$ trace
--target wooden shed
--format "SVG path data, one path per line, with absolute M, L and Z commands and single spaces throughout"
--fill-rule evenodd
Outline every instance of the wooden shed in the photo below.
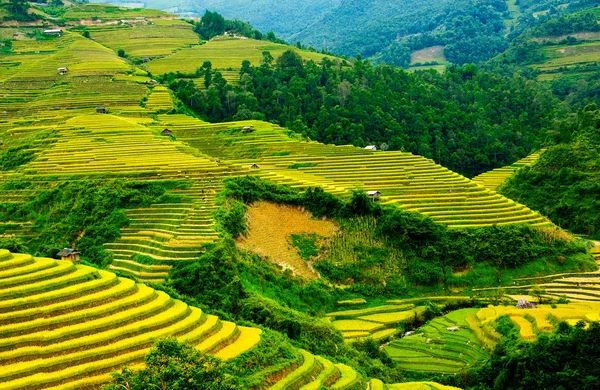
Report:
M 364 149 L 370 150 L 373 151 L 377 151 L 377 149 L 378 151 L 377 146 L 373 145 L 368 145 L 370 146 L 366 146 Z
M 245 126 L 242 128 L 242 132 L 245 133 L 250 133 L 255 131 L 254 127 L 252 126 Z
M 68 248 L 64 248 L 64 249 L 57 253 L 56 257 L 60 257 L 61 259 L 62 260 L 71 261 L 74 263 L 79 263 L 80 261 L 80 256 L 81 252 L 77 251 L 76 249 Z
M 105 114 L 109 112 L 108 108 L 107 108 L 103 106 L 99 106 L 97 107 L 96 108 L 96 113 L 101 113 Z
M 250 168 L 253 169 L 259 169 L 259 166 L 255 163 L 253 164 L 252 164 Z
M 167 128 L 165 129 L 161 132 L 162 137 L 163 136 L 167 136 L 169 137 L 173 135 L 173 132 Z
M 68 68 L 66 67 L 60 67 L 56 70 L 58 71 L 60 75 L 64 75 L 68 73 Z
M 381 193 L 378 191 L 368 191 L 367 193 L 368 197 L 372 199 L 373 201 L 377 201 L 380 200 Z

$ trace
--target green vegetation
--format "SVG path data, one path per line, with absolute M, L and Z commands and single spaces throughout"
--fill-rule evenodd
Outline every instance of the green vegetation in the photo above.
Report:
M 489 361 L 482 367 L 473 371 L 467 378 L 465 385 L 485 389 L 511 388 L 516 389 L 547 388 L 570 388 L 591 389 L 597 387 L 600 374 L 596 362 L 599 357 L 598 340 L 600 336 L 600 323 L 592 323 L 588 329 L 578 325 L 574 327 L 562 322 L 554 333 L 541 336 L 537 341 L 530 343 L 519 341 L 511 337 L 505 337 L 494 351 Z M 577 375 L 571 375 L 575 370 Z
M 501 188 L 502 193 L 542 212 L 558 225 L 575 233 L 583 234 L 600 239 L 600 216 L 598 212 L 600 205 L 597 194 L 599 189 L 600 178 L 597 174 L 600 170 L 600 135 L 597 130 L 600 123 L 600 112 L 595 105 L 589 105 L 558 125 L 554 135 L 564 141 L 563 143 L 549 149 L 534 166 L 520 171 Z
M 454 373 L 466 368 L 475 366 L 486 361 L 489 356 L 485 345 L 471 329 L 465 318 L 475 313 L 479 309 L 460 309 L 434 319 L 423 326 L 413 335 L 404 337 L 389 344 L 385 349 L 386 353 L 402 368 L 410 371 L 427 372 Z M 447 328 L 459 327 L 456 331 L 448 331 Z
M 225 376 L 225 370 L 221 361 L 209 355 L 203 354 L 198 350 L 189 345 L 181 344 L 176 338 L 167 338 L 156 342 L 144 360 L 145 368 L 136 372 L 124 367 L 122 373 L 114 373 L 115 384 L 102 387 L 106 390 L 115 390 L 124 388 L 131 389 L 146 389 L 153 385 L 157 385 L 163 388 L 190 390 L 200 389 L 215 390 L 232 390 L 238 388 L 233 380 Z
M 37 256 L 54 257 L 62 248 L 76 246 L 83 254 L 83 259 L 93 264 L 106 266 L 112 259 L 102 244 L 116 240 L 120 235 L 120 229 L 129 222 L 122 208 L 148 206 L 153 203 L 167 200 L 171 202 L 181 201 L 180 197 L 165 193 L 172 188 L 186 186 L 180 182 L 169 182 L 153 183 L 117 180 L 87 181 L 64 182 L 50 188 L 35 188 L 30 197 L 24 204 L 4 203 L 0 205 L 0 213 L 2 221 L 36 221 L 28 228 L 36 234 L 25 237 L 25 244 L 29 250 Z M 31 184 L 26 182 L 16 183 L 4 183 L 4 188 L 31 188 Z
M 82 264 L 0 251 L 0 388 L 95 388 L 113 379 L 112 389 L 152 387 L 274 389 L 442 389 L 446 385 L 510 387 L 511 364 L 498 364 L 488 356 L 495 344 L 502 363 L 540 339 L 559 344 L 549 333 L 563 321 L 592 329 L 598 317 L 600 249 L 557 228 L 544 216 L 495 192 L 517 190 L 535 199 L 534 205 L 571 230 L 596 235 L 599 110 L 592 103 L 599 97 L 595 72 L 573 75 L 574 69 L 550 70 L 575 58 L 593 62 L 598 32 L 590 2 L 467 0 L 418 2 L 338 2 L 350 20 L 338 17 L 330 25 L 353 24 L 362 35 L 358 43 L 379 60 L 388 55 L 401 62 L 410 57 L 415 68 L 436 67 L 440 70 L 406 72 L 397 68 L 329 57 L 299 43 L 291 47 L 241 21 L 230 21 L 211 11 L 199 22 L 176 20 L 167 12 L 53 1 L 50 6 L 31 5 L 26 12 L 44 21 L 21 24 L 13 20 L 0 29 L 0 247 L 49 257 L 70 246 L 82 251 Z M 372 41 L 372 17 L 398 11 L 397 18 Z M 448 65 L 486 59 L 512 41 L 510 50 L 482 67 Z M 432 160 L 471 176 L 493 167 L 509 166 L 471 181 Z M 547 84 L 533 80 L 544 66 L 542 76 L 570 75 Z M 584 368 L 589 377 L 578 387 L 596 386 L 596 372 Z M 536 302 L 537 308 L 515 308 L 518 299 Z M 108 373 L 129 366 L 116 380 Z M 0 16 L 9 16 L 6 0 L 0 7 Z M 316 10 L 310 1 L 294 9 Z M 519 371 L 529 384 L 536 375 Z M 567 31 L 568 37 L 543 35 Z M 292 267 L 297 260 L 308 272 Z M 56 25 L 61 31 L 43 32 Z
M 541 146 L 555 112 L 557 103 L 548 90 L 521 77 L 507 78 L 484 72 L 473 67 L 451 68 L 444 74 L 430 73 L 408 74 L 404 71 L 387 67 L 374 67 L 365 61 L 356 61 L 352 67 L 339 68 L 334 62 L 324 59 L 320 67 L 311 62 L 302 66 L 300 57 L 290 54 L 287 61 L 254 66 L 246 60 L 242 65 L 240 87 L 231 86 L 221 78 L 213 77 L 208 90 L 197 87 L 191 81 L 175 79 L 175 75 L 169 75 L 163 79 L 169 82 L 177 97 L 197 113 L 211 121 L 263 118 L 275 121 L 303 136 L 326 143 L 361 146 L 387 144 L 391 150 L 405 150 L 433 159 L 438 163 L 469 176 L 516 161 Z M 521 137 L 514 138 L 515 131 L 520 131 Z

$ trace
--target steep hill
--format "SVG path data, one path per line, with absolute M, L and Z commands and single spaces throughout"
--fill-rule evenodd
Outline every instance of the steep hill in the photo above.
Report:
M 573 130 L 573 139 L 569 142 L 549 148 L 534 166 L 520 171 L 503 186 L 501 193 L 526 203 L 543 213 L 560 226 L 573 232 L 596 238 L 600 237 L 600 221 L 598 211 L 599 203 L 597 195 L 600 179 L 598 175 L 600 161 L 599 152 L 600 136 L 598 132 L 600 113 L 595 105 L 590 105 L 567 120 L 560 126 L 563 130 L 563 136 L 567 139 L 572 137 L 568 130 Z

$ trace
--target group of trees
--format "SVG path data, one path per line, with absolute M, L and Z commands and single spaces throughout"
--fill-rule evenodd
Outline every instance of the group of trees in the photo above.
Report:
M 467 388 L 485 389 L 573 389 L 590 390 L 600 387 L 600 368 L 597 363 L 600 358 L 600 323 L 594 321 L 586 330 L 586 324 L 582 321 L 573 327 L 565 322 L 559 323 L 555 332 L 550 334 L 540 333 L 536 342 L 527 342 L 519 340 L 517 327 L 505 316 L 499 320 L 505 333 L 501 341 L 496 347 L 490 359 L 481 368 L 476 368 L 466 375 L 463 385 Z
M 214 37 L 222 35 L 226 32 L 243 36 L 259 40 L 266 40 L 277 43 L 285 43 L 284 41 L 276 37 L 272 31 L 264 34 L 260 31 L 255 29 L 248 23 L 237 20 L 226 20 L 223 16 L 216 12 L 212 12 L 207 10 L 199 22 L 194 25 L 194 30 L 202 39 L 209 40 Z
M 229 85 L 219 72 L 213 71 L 209 63 L 205 63 L 197 75 L 204 75 L 205 88 L 199 88 L 192 81 L 179 78 L 174 73 L 163 77 L 180 100 L 197 113 L 211 121 L 263 119 L 275 122 L 305 136 L 326 143 L 364 145 L 386 143 L 391 150 L 404 150 L 428 157 L 447 167 L 469 176 L 497 167 L 509 164 L 538 148 L 546 141 L 546 131 L 555 116 L 558 101 L 545 86 L 518 76 L 506 77 L 482 71 L 473 66 L 450 67 L 443 75 L 433 71 L 410 74 L 391 66 L 374 66 L 368 61 L 357 59 L 353 65 L 324 58 L 320 65 L 310 61 L 305 64 L 296 52 L 289 50 L 276 60 L 267 52 L 263 53 L 262 65 L 254 66 L 248 61 L 244 61 L 241 68 L 239 88 Z

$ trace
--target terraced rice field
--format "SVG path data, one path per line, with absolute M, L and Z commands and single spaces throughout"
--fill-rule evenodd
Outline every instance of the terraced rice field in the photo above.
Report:
M 421 299 L 408 299 L 399 301 L 389 300 L 388 304 L 373 307 L 343 310 L 335 312 L 329 313 L 326 316 L 333 325 L 341 331 L 348 342 L 352 342 L 358 339 L 369 338 L 380 340 L 398 335 L 398 328 L 402 322 L 410 324 L 416 319 L 420 317 L 425 310 L 425 306 L 417 306 L 425 300 Z M 440 297 L 436 298 L 431 298 L 432 301 L 446 302 L 467 299 L 466 297 Z M 359 304 L 367 302 L 359 302 Z
M 480 184 L 493 191 L 496 191 L 506 180 L 517 172 L 520 168 L 533 165 L 546 150 L 542 149 L 520 160 L 509 166 L 494 169 L 490 171 L 481 174 L 471 179 L 476 183 Z
M 521 338 L 527 341 L 532 341 L 536 339 L 538 334 L 545 332 L 551 332 L 557 323 L 565 321 L 573 325 L 580 321 L 591 322 L 600 320 L 600 302 L 573 302 L 568 304 L 558 304 L 555 309 L 548 305 L 539 305 L 533 309 L 520 309 L 510 306 L 489 306 L 488 308 L 480 309 L 477 313 L 477 318 L 482 324 L 486 324 L 494 322 L 502 315 L 508 315 L 513 322 L 517 325 Z
M 150 94 L 146 103 L 146 108 L 152 111 L 159 112 L 163 112 L 170 111 L 173 107 L 173 100 L 169 89 L 163 86 L 155 86 Z
M 595 63 L 597 62 L 600 56 L 600 42 L 586 42 L 576 45 L 567 45 L 551 46 L 544 48 L 544 51 L 548 60 L 542 64 L 538 65 L 534 65 L 534 67 L 542 71 L 546 71 L 555 70 L 561 67 L 565 67 Z
M 526 278 L 516 279 L 516 285 L 502 287 L 508 296 L 516 300 L 522 297 L 533 301 L 535 298 L 530 297 L 531 291 L 536 284 L 546 292 L 542 295 L 547 299 L 556 301 L 561 298 L 567 299 L 572 302 L 600 302 L 600 269 L 599 271 L 548 275 L 537 278 Z M 590 250 L 598 265 L 600 265 L 600 245 L 597 245 Z M 475 289 L 474 291 L 489 292 L 497 289 L 495 288 L 488 288 L 484 289 Z
M 67 262 L 10 253 L 0 249 L 0 388 L 5 389 L 33 388 L 40 389 L 58 386 L 63 389 L 90 388 L 111 380 L 109 373 L 123 366 L 141 362 L 155 340 L 169 336 L 176 336 L 182 341 L 190 343 L 203 352 L 225 359 L 230 359 L 254 347 L 260 340 L 260 330 L 236 326 L 171 298 L 167 295 L 127 279 L 122 279 L 109 272 Z
M 466 318 L 476 313 L 478 309 L 461 309 L 432 320 L 427 324 L 419 328 L 417 333 L 394 341 L 385 347 L 386 352 L 402 369 L 414 371 L 454 373 L 485 361 L 489 356 L 486 345 L 478 337 L 476 332 L 472 330 Z M 460 327 L 458 331 L 450 331 L 446 329 L 456 326 Z
M 207 60 L 211 61 L 213 69 L 224 70 L 232 69 L 239 70 L 243 61 L 248 60 L 254 65 L 260 65 L 263 51 L 269 51 L 274 58 L 278 58 L 286 50 L 293 49 L 305 60 L 312 60 L 319 63 L 323 58 L 328 56 L 314 52 L 299 50 L 285 45 L 277 44 L 267 41 L 260 41 L 252 39 L 220 38 L 211 40 L 204 45 L 181 49 L 172 55 L 149 62 L 148 69 L 154 74 L 161 74 L 179 71 L 183 73 L 193 73 Z M 328 58 L 336 60 L 333 56 Z
M 92 37 L 99 43 L 111 49 L 116 52 L 122 48 L 128 56 L 135 58 L 154 58 L 167 56 L 178 50 L 199 44 L 199 38 L 197 34 L 193 32 L 192 25 L 181 20 L 155 20 L 152 24 L 138 23 L 119 25 L 97 26 L 92 26 L 87 29 Z
M 63 17 L 68 21 L 92 20 L 99 21 L 115 21 L 133 19 L 140 17 L 143 18 L 172 18 L 176 16 L 163 11 L 151 9 L 139 9 L 123 7 L 117 7 L 105 4 L 82 4 L 71 7 L 69 7 Z
M 278 183 L 300 188 L 319 186 L 334 194 L 347 195 L 353 188 L 381 191 L 383 203 L 394 204 L 406 210 L 418 212 L 428 215 L 435 221 L 456 228 L 475 227 L 519 223 L 528 223 L 534 226 L 551 226 L 550 222 L 538 213 L 487 189 L 483 186 L 436 164 L 431 160 L 410 153 L 394 152 L 375 152 L 349 146 L 333 146 L 303 141 L 296 135 L 286 135 L 283 130 L 271 124 L 254 121 L 213 124 L 173 116 L 160 119 L 173 130 L 177 138 L 197 148 L 203 153 L 224 158 L 247 169 L 255 162 L 259 168 L 252 173 Z M 255 131 L 251 133 L 242 133 L 243 126 L 254 126 Z

